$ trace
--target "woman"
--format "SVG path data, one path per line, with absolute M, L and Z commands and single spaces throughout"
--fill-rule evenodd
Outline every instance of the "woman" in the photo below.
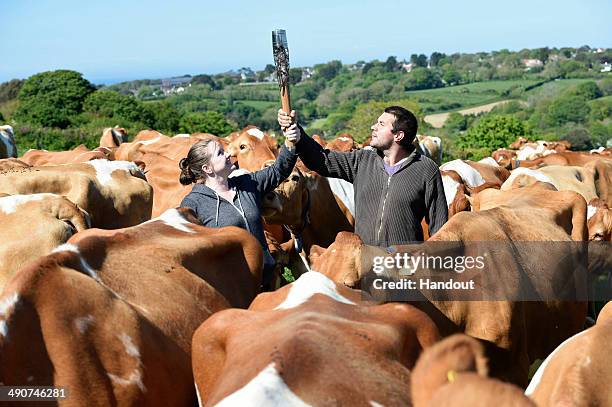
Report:
M 237 226 L 247 230 L 259 240 L 264 252 L 263 287 L 267 288 L 272 280 L 275 263 L 268 249 L 261 218 L 261 209 L 263 196 L 274 189 L 291 174 L 297 158 L 294 147 L 287 148 L 291 145 L 287 139 L 274 165 L 256 172 L 229 178 L 232 166 L 229 156 L 220 142 L 211 139 L 200 141 L 193 145 L 186 156 L 178 163 L 181 169 L 180 182 L 184 185 L 195 183 L 192 190 L 183 200 L 180 206 L 191 209 L 204 226 L 211 227 Z

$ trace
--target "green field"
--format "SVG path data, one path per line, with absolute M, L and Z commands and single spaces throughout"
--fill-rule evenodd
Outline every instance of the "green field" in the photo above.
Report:
M 279 102 L 264 101 L 252 100 L 237 100 L 234 102 L 238 102 L 251 107 L 262 110 L 265 110 L 273 106 L 279 105 L 281 103 Z
M 417 101 L 425 113 L 437 113 L 450 111 L 492 103 L 504 99 L 514 96 L 514 93 L 521 93 L 522 89 L 530 85 L 537 83 L 537 80 L 512 80 L 508 81 L 493 81 L 473 83 L 464 85 L 432 89 L 407 92 L 408 97 Z

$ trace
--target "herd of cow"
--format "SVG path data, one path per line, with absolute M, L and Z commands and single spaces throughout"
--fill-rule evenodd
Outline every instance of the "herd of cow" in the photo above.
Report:
M 296 405 L 433 406 L 612 406 L 612 302 L 594 316 L 588 301 L 444 301 L 429 299 L 408 303 L 380 301 L 361 291 L 361 280 L 372 270 L 363 262 L 364 254 L 385 250 L 364 245 L 355 233 L 352 184 L 320 176 L 298 163 L 289 178 L 263 200 L 268 245 L 277 262 L 276 291 L 260 293 L 262 250 L 256 239 L 238 227 L 215 229 L 202 227 L 190 211 L 177 207 L 191 188 L 180 185 L 178 162 L 197 140 L 217 138 L 231 154 L 240 171 L 257 171 L 274 161 L 279 150 L 274 138 L 252 126 L 223 138 L 203 133 L 168 136 L 149 130 L 139 132 L 130 143 L 123 128 L 105 128 L 98 148 L 90 150 L 84 146 L 62 152 L 30 150 L 18 158 L 11 126 L 1 126 L 0 137 L 0 386 L 56 386 L 68 389 L 68 397 L 59 404 L 70 406 Z M 394 251 L 413 252 L 442 241 L 563 242 L 612 241 L 612 151 L 574 152 L 566 142 L 532 142 L 523 139 L 479 162 L 455 160 L 440 166 L 450 220 L 421 246 L 396 246 Z M 313 137 L 326 148 L 343 151 L 366 148 L 345 134 L 329 142 Z M 441 164 L 440 139 L 419 136 L 420 149 Z M 611 273 L 612 251 L 598 252 L 598 272 Z M 526 279 L 538 279 L 538 261 L 520 265 Z M 289 267 L 297 279 L 286 286 L 281 284 L 284 267 Z M 510 257 L 497 262 L 509 274 L 518 269 Z M 529 367 L 544 360 L 535 373 Z

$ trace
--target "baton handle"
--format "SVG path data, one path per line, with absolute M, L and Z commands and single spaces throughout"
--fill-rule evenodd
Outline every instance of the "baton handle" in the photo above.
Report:
M 290 96 L 289 91 L 289 85 L 285 85 L 280 87 L 280 93 L 282 108 L 283 111 L 289 115 L 291 112 Z M 290 141 L 285 141 L 292 147 L 294 147 L 294 143 Z M 282 130 L 284 131 L 288 128 L 284 128 Z

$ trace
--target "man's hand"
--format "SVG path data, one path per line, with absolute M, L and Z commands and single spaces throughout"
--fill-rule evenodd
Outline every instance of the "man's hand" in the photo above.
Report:
M 297 125 L 295 123 L 290 126 L 287 130 L 283 131 L 283 134 L 285 138 L 285 144 L 287 145 L 288 142 L 293 144 L 294 145 L 298 143 L 300 139 L 301 134 L 300 130 Z M 289 145 L 286 147 L 290 147 Z
M 287 129 L 293 124 L 297 123 L 297 116 L 295 110 L 292 110 L 290 114 L 288 114 L 281 109 L 279 109 L 277 119 L 280 126 L 283 131 Z

